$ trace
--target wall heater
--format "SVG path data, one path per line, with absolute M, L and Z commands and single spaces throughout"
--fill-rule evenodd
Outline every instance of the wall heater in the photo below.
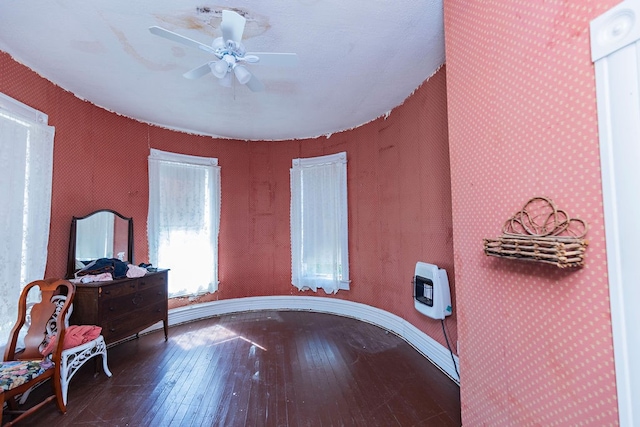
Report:
M 452 310 L 449 283 L 446 270 L 439 268 L 435 265 L 422 262 L 417 262 L 415 270 L 414 281 L 414 304 L 416 309 L 423 314 L 434 319 L 442 319 L 452 314 Z

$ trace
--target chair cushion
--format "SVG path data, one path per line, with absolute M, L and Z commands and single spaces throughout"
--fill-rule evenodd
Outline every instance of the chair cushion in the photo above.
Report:
M 8 361 L 0 362 L 0 389 L 4 392 L 12 389 L 28 382 L 35 378 L 54 366 L 52 362 L 46 358 L 42 360 Z

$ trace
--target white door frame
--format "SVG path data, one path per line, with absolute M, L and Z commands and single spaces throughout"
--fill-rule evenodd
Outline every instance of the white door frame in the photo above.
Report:
M 591 46 L 592 60 L 595 65 L 598 123 L 602 176 L 604 216 L 614 352 L 620 426 L 640 426 L 640 407 L 634 408 L 633 402 L 640 402 L 640 246 L 640 130 L 640 0 L 626 0 L 591 22 Z

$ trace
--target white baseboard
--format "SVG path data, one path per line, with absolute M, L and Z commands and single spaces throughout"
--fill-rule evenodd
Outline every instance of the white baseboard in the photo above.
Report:
M 438 342 L 405 320 L 394 314 L 365 304 L 330 298 L 307 296 L 264 296 L 262 297 L 248 297 L 215 301 L 176 308 L 169 311 L 169 326 L 175 325 L 215 316 L 239 312 L 265 310 L 303 310 L 333 314 L 353 318 L 376 325 L 392 332 L 401 337 L 421 353 L 459 385 L 459 378 L 455 368 L 460 366 L 458 357 L 454 355 L 455 367 L 450 351 Z M 161 328 L 162 324 L 160 322 L 140 332 L 145 333 Z

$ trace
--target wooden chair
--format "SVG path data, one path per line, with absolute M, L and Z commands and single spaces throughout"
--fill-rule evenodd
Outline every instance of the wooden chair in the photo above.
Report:
M 60 363 L 65 331 L 65 320 L 75 292 L 75 286 L 67 280 L 59 279 L 49 279 L 30 282 L 23 290 L 19 300 L 18 320 L 11 331 L 3 360 L 0 364 L 0 405 L 3 409 L 6 401 L 10 410 L 6 413 L 20 414 L 4 426 L 12 425 L 33 413 L 55 399 L 59 410 L 64 414 L 66 410 L 61 384 Z M 16 397 L 26 392 L 34 386 L 50 378 L 54 393 L 35 406 L 19 412 Z M 30 290 L 37 286 L 41 290 L 41 301 L 33 305 L 29 314 L 27 308 L 27 296 Z M 51 337 L 51 331 L 57 330 L 56 344 L 50 357 L 43 357 L 41 351 Z M 25 323 L 29 324 L 27 333 L 24 339 L 24 349 L 17 349 L 19 333 Z M 2 422 L 2 414 L 0 414 L 0 425 Z M 57 297 L 65 294 L 66 298 Z M 27 315 L 31 320 L 27 322 Z
M 98 356 L 102 356 L 102 367 L 105 373 L 109 377 L 113 376 L 108 367 L 107 356 L 107 347 L 103 336 L 100 335 L 94 339 L 80 345 L 66 348 L 66 342 L 61 353 L 60 362 L 60 373 L 63 402 L 66 405 L 69 384 L 72 378 L 82 365 L 92 358 Z M 71 333 L 69 326 L 69 321 L 73 308 L 73 303 L 69 308 L 65 321 L 65 327 Z M 66 295 L 55 295 L 53 298 L 57 304 L 65 303 Z M 32 389 L 23 393 L 18 403 L 21 405 L 25 403 Z M 55 335 L 57 332 L 54 324 L 51 330 L 47 332 Z M 98 372 L 98 365 L 96 362 L 96 375 Z

